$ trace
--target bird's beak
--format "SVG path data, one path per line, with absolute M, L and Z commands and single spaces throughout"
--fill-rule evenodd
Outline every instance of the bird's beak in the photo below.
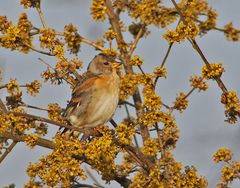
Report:
M 122 64 L 121 62 L 119 63 L 116 62 L 112 63 L 112 68 L 115 69 L 119 69 Z

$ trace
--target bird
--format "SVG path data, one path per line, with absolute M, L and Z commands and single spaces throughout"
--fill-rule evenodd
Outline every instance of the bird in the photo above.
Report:
M 72 97 L 65 110 L 63 115 L 71 124 L 73 126 L 81 128 L 84 130 L 90 129 L 102 125 L 110 120 L 114 114 L 119 102 L 120 78 L 117 70 L 121 63 L 117 63 L 114 59 L 104 54 L 100 53 L 94 57 L 88 66 L 87 71 L 83 74 L 81 79 L 77 83 L 72 92 Z M 66 130 L 62 131 L 66 133 Z

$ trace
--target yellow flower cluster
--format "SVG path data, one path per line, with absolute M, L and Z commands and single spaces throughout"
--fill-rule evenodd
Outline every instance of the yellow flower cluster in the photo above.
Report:
M 32 149 L 33 149 L 37 142 L 38 138 L 39 137 L 35 134 L 30 134 L 26 136 L 24 142 Z
M 41 75 L 42 78 L 44 78 L 44 82 L 48 82 L 46 81 L 51 80 L 52 83 L 54 83 L 54 79 L 56 75 L 56 73 L 55 72 L 51 72 L 51 71 L 49 67 L 45 70 L 47 71 L 44 71 Z
M 103 38 L 108 39 L 106 40 L 111 41 L 116 38 L 116 34 L 112 29 L 108 29 L 103 36 Z
M 123 160 L 121 164 L 120 165 L 116 165 L 117 170 L 115 171 L 117 171 L 119 175 L 125 176 L 129 175 L 129 174 L 132 170 L 134 166 L 134 161 L 131 156 L 127 155 L 129 154 L 124 154 L 123 156 Z
M 65 40 L 68 46 L 67 46 L 71 53 L 77 54 L 79 52 L 81 43 L 81 37 L 78 33 L 78 29 L 72 24 L 71 24 L 64 26 L 64 34 Z
M 50 29 L 50 28 L 48 29 L 44 29 L 40 30 L 40 33 L 43 34 L 39 37 L 40 45 L 42 48 L 49 48 L 49 49 L 53 48 L 55 41 L 54 42 L 56 35 L 56 33 L 54 29 Z
M 216 26 L 217 18 L 218 15 L 217 12 L 211 9 L 209 11 L 208 9 L 207 15 L 207 19 L 199 24 L 200 32 L 201 35 L 208 33 L 206 32 L 212 29 Z
M 8 108 L 9 107 L 13 109 L 19 106 L 19 104 L 22 104 L 22 91 L 20 91 L 16 93 L 11 93 L 9 97 L 8 95 L 6 98 Z
M 148 108 L 148 110 L 159 110 L 161 107 L 161 97 L 155 94 L 154 87 L 153 89 L 152 85 L 146 85 L 143 89 L 142 93 L 143 93 L 144 98 L 143 105 L 144 106 Z
M 40 92 L 40 88 L 42 85 L 40 81 L 36 80 L 35 80 L 29 84 L 26 84 L 27 90 L 27 92 L 31 94 L 32 96 L 36 96 L 36 94 Z
M 115 57 L 118 55 L 117 49 L 116 51 L 114 48 L 105 48 L 102 52 L 106 55 L 108 56 Z
M 21 45 L 20 46 L 20 51 L 24 53 L 30 52 L 29 51 L 29 47 L 25 45 L 24 44 L 27 44 L 31 46 L 32 41 L 32 37 L 30 36 L 30 32 L 32 29 L 32 25 L 30 21 L 29 21 L 26 13 L 22 13 L 19 18 L 18 25 L 19 26 L 17 26 L 20 31 L 19 36 L 21 39 L 21 43 L 24 43 Z
M 240 30 L 236 29 L 233 27 L 233 23 L 232 22 L 224 26 L 224 33 L 227 39 L 231 41 L 239 41 L 240 37 Z
M 6 87 L 7 87 L 7 92 L 11 94 L 15 94 L 19 92 L 19 87 L 20 87 L 18 83 L 17 84 L 16 79 L 12 80 L 8 83 Z
M 176 42 L 180 42 L 186 39 L 187 38 L 195 39 L 196 35 L 197 36 L 199 29 L 199 27 L 193 22 L 191 21 L 186 24 L 185 24 L 182 22 L 177 26 L 176 31 L 170 30 L 167 31 L 167 33 L 163 34 L 163 37 L 168 41 L 171 43 Z
M 214 63 L 212 64 L 203 66 L 202 69 L 202 74 L 203 78 L 208 79 L 215 79 L 221 77 L 222 73 L 224 72 L 224 68 L 223 68 L 221 63 L 216 64 Z
M 30 177 L 30 182 L 32 182 L 39 177 L 42 181 L 43 184 L 49 187 L 69 187 L 71 182 L 73 178 L 77 178 L 86 179 L 84 172 L 81 167 L 81 162 L 73 156 L 77 156 L 81 157 L 83 151 L 82 144 L 78 140 L 71 137 L 67 139 L 65 135 L 56 135 L 54 143 L 54 148 L 53 152 L 42 158 L 40 158 L 38 163 L 34 164 L 30 164 L 27 170 L 27 172 Z
M 154 69 L 153 73 L 155 78 L 162 77 L 167 78 L 167 69 L 164 67 L 158 66 L 157 65 Z
M 116 132 L 118 139 L 122 144 L 126 145 L 130 145 L 132 142 L 133 136 L 135 132 L 135 131 L 134 127 L 132 123 L 126 124 L 126 122 L 123 122 L 121 123 L 117 126 L 115 130 L 116 130 Z
M 171 187 L 180 188 L 187 187 L 206 188 L 208 184 L 206 180 L 203 177 L 199 176 L 197 170 L 193 167 L 186 167 L 184 172 L 182 172 L 182 167 L 181 163 L 175 161 L 171 153 L 170 152 L 166 152 L 162 157 L 161 159 L 156 161 L 155 165 L 152 166 L 149 172 L 150 173 L 147 173 L 143 171 L 138 171 L 135 175 L 132 180 L 133 180 L 129 187 L 132 188 L 140 188 L 144 187 L 149 188 L 156 188 L 156 187 L 160 188 Z
M 220 148 L 213 156 L 213 160 L 217 163 L 221 161 L 223 161 L 227 164 L 222 168 L 221 173 L 221 178 L 222 182 L 217 184 L 217 187 L 220 188 L 225 188 L 229 187 L 229 183 L 230 183 L 235 179 L 240 179 L 240 162 L 236 161 L 232 161 L 232 155 L 233 155 L 230 149 L 226 148 Z
M 232 153 L 230 149 L 228 148 L 220 148 L 213 156 L 213 160 L 217 163 L 221 161 L 223 161 L 227 162 L 231 160 L 232 158 Z
M 152 139 L 148 138 L 150 139 L 145 140 L 143 146 L 141 150 L 143 154 L 148 156 L 155 157 L 156 157 L 159 150 L 159 144 L 157 139 Z
M 18 50 L 23 53 L 25 53 L 29 52 L 29 47 L 26 45 L 31 45 L 32 39 L 31 35 L 30 37 L 30 32 L 32 28 L 32 25 L 27 16 L 26 13 L 22 13 L 19 18 L 17 27 L 11 24 L 12 23 L 7 20 L 7 17 L 3 16 L 0 16 L 0 25 L 1 23 L 0 31 L 1 31 L 3 35 L 0 38 L 0 45 L 5 48 L 8 48 L 12 50 Z
M 10 113 L 11 114 L 1 114 L 0 117 L 1 126 L 0 127 L 0 133 L 7 132 L 5 131 L 11 130 L 17 133 L 18 134 L 23 134 L 26 129 L 30 129 L 31 127 L 31 123 L 29 123 L 28 119 L 22 116 L 16 116 Z M 14 108 L 13 110 L 14 112 L 18 112 L 25 113 L 25 111 L 23 109 L 19 108 Z
M 99 131 L 103 136 L 99 137 L 100 138 L 95 138 L 88 143 L 86 145 L 84 152 L 85 157 L 88 159 L 92 167 L 93 167 L 102 174 L 102 179 L 109 181 L 115 176 L 116 165 L 114 161 L 118 152 L 118 148 L 117 147 L 114 143 L 112 139 L 112 137 L 110 129 L 106 126 L 100 126 L 95 128 L 95 130 Z
M 5 32 L 6 34 L 7 29 L 13 24 L 9 21 L 8 21 L 6 16 L 0 16 L 0 32 L 4 34 Z
M 147 25 L 153 24 L 156 26 L 158 26 L 165 27 L 171 23 L 176 19 L 176 15 L 173 14 L 173 10 L 175 9 L 165 7 L 160 5 L 162 1 L 158 0 L 144 0 L 140 2 L 136 0 L 132 0 L 134 1 L 129 2 L 129 12 L 130 16 L 136 19 L 140 19 L 141 21 Z
M 51 103 L 49 104 L 48 105 L 48 117 L 52 120 L 62 122 L 64 122 L 64 118 L 61 116 L 62 110 L 60 106 L 56 103 Z
M 139 123 L 144 125 L 147 126 L 152 127 L 154 123 L 159 122 L 161 122 L 165 124 L 171 124 L 173 121 L 173 119 L 169 113 L 164 112 L 155 110 L 156 111 L 150 111 L 143 113 L 141 117 L 138 118 Z
M 91 9 L 90 7 L 92 18 L 96 21 L 104 21 L 106 18 L 106 14 L 105 16 L 106 12 L 107 8 L 106 8 L 104 0 L 93 0 L 92 2 Z
M 234 91 L 229 91 L 227 92 L 222 94 L 221 98 L 221 102 L 225 105 L 225 109 L 227 110 L 238 111 L 240 110 L 240 102 L 238 96 L 237 98 L 237 93 Z
M 130 96 L 132 96 L 135 88 L 136 88 L 138 84 L 138 80 L 139 76 L 138 74 L 128 74 L 126 75 L 125 75 L 121 77 L 120 90 L 120 98 L 121 100 L 125 100 Z
M 64 48 L 63 48 L 62 44 L 57 44 L 52 48 L 54 48 L 53 51 L 54 54 L 57 58 L 62 59 L 63 59 L 65 52 Z
M 40 0 L 20 0 L 20 4 L 24 6 L 24 8 L 34 8 L 38 5 L 40 4 Z
M 226 182 L 231 181 L 229 182 L 233 181 L 234 177 L 235 179 L 235 173 L 233 168 L 232 168 L 227 165 L 223 167 L 221 171 L 222 174 L 221 179 L 222 181 Z
M 168 121 L 165 125 L 162 132 L 164 133 L 162 135 L 163 143 L 164 148 L 170 148 L 172 149 L 176 147 L 176 144 L 179 138 L 179 129 L 174 121 L 172 120 L 173 121 Z
M 44 186 L 39 182 L 29 181 L 28 183 L 24 185 L 24 188 L 41 188 Z
M 129 65 L 137 66 L 141 66 L 143 62 L 143 59 L 140 58 L 139 55 L 136 55 L 132 57 L 129 63 L 131 64 Z
M 207 90 L 209 86 L 208 85 L 201 76 L 193 75 L 195 76 L 191 76 L 190 80 L 191 86 L 199 90 L 198 91 L 198 92 L 202 91 L 206 91 Z
M 75 58 L 71 59 L 70 61 L 68 61 L 65 59 L 61 59 L 57 62 L 56 66 L 56 70 L 65 74 L 67 74 L 75 72 L 76 70 L 81 68 L 82 67 L 82 63 L 79 59 Z
M 179 110 L 181 112 L 186 109 L 188 105 L 188 101 L 186 97 L 186 94 L 182 92 L 181 91 L 177 97 L 176 96 L 176 101 L 174 103 L 174 109 Z
M 201 177 L 200 178 L 195 167 L 188 167 L 186 168 L 185 169 L 185 173 L 184 175 L 176 187 L 186 187 L 207 188 L 208 184 L 208 183 L 205 178 Z
M 5 33 L 1 36 L 0 45 L 5 48 L 8 48 L 12 50 L 16 50 L 19 46 L 19 42 L 20 36 L 19 38 L 20 32 L 21 32 L 19 28 L 15 27 L 14 25 L 10 25 L 7 29 Z

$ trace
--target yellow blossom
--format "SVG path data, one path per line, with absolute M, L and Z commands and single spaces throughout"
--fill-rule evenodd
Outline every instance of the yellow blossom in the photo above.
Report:
M 24 8 L 33 8 L 40 4 L 40 1 L 38 0 L 20 0 L 20 4 L 24 6 Z
M 107 48 L 103 50 L 103 53 L 108 56 L 116 57 L 118 54 L 118 52 L 113 48 L 109 49 L 111 48 Z
M 42 34 L 39 38 L 40 44 L 40 46 L 43 48 L 52 48 L 54 45 L 54 40 L 56 36 L 56 33 L 54 29 L 52 29 L 48 28 L 50 29 L 44 29 L 39 32 Z
M 159 149 L 159 144 L 157 139 L 149 139 L 145 141 L 144 140 L 144 145 L 142 149 L 143 154 L 147 155 L 148 156 L 156 157 L 157 155 L 157 153 Z
M 175 42 L 180 42 L 186 39 L 187 38 L 195 39 L 196 35 L 197 36 L 199 29 L 199 28 L 194 22 L 190 21 L 191 22 L 187 22 L 186 24 L 182 22 L 177 26 L 176 31 L 168 30 L 163 36 L 166 40 L 172 43 Z
M 29 84 L 26 84 L 27 90 L 27 92 L 31 94 L 32 96 L 36 96 L 36 94 L 40 92 L 40 88 L 42 85 L 40 81 L 36 80 L 35 80 Z
M 229 91 L 227 92 L 222 94 L 221 98 L 221 102 L 225 105 L 225 109 L 228 110 L 239 111 L 240 109 L 240 102 L 236 92 L 234 91 Z
M 16 79 L 12 80 L 7 84 L 7 92 L 11 94 L 16 93 L 20 92 L 19 91 L 19 87 L 20 87 L 18 83 L 17 85 Z
M 224 33 L 227 39 L 231 41 L 239 41 L 240 37 L 240 30 L 236 29 L 233 27 L 233 23 L 231 21 L 230 23 L 224 26 Z
M 191 86 L 198 89 L 198 92 L 202 91 L 206 91 L 208 89 L 208 85 L 204 80 L 202 77 L 195 75 L 191 77 L 190 80 Z
M 227 162 L 231 160 L 232 158 L 232 153 L 230 149 L 228 148 L 220 148 L 213 156 L 213 160 L 217 163 L 221 161 L 223 161 Z
M 144 100 L 143 105 L 149 109 L 149 110 L 160 109 L 161 105 L 161 97 L 155 94 L 154 87 L 153 89 L 152 85 L 146 85 L 143 89 L 143 90 L 142 94 L 143 92 Z
M 167 78 L 167 69 L 165 67 L 157 66 L 154 68 L 153 75 L 154 73 L 154 77 L 159 78 L 157 77 L 162 77 Z
M 143 59 L 140 58 L 139 55 L 136 55 L 132 57 L 129 63 L 131 64 L 129 65 L 137 66 L 141 66 L 143 62 Z
M 106 18 L 106 14 L 105 16 L 106 12 L 107 8 L 106 8 L 104 0 L 93 0 L 92 3 L 91 8 L 91 12 L 92 18 L 96 21 L 104 21 Z
M 30 134 L 26 136 L 24 142 L 25 140 L 25 142 L 29 147 L 33 149 L 37 142 L 38 138 L 39 137 L 35 134 Z
M 55 121 L 64 122 L 64 120 L 62 116 L 61 115 L 62 110 L 60 106 L 56 103 L 52 103 L 48 104 L 48 117 L 53 120 Z
M 188 101 L 186 97 L 186 96 L 187 95 L 182 92 L 181 91 L 177 97 L 176 96 L 176 101 L 174 103 L 174 108 L 180 111 L 181 112 L 186 109 L 188 105 Z
M 219 77 L 221 77 L 221 76 L 224 71 L 224 67 L 223 69 L 222 64 L 218 63 L 220 64 L 217 64 L 213 63 L 215 64 L 206 65 L 202 67 L 202 76 L 206 79 L 215 79 Z
M 9 21 L 8 20 L 6 16 L 0 16 L 0 32 L 4 34 L 5 32 L 6 34 L 7 29 L 13 24 Z
M 135 132 L 134 128 L 132 124 L 128 124 L 123 123 L 119 124 L 116 128 L 116 133 L 120 142 L 123 144 L 127 145 L 131 144 L 133 136 Z
M 78 33 L 78 29 L 72 24 L 71 24 L 64 26 L 64 34 L 65 40 L 68 46 L 67 46 L 71 53 L 77 54 L 79 52 L 81 45 L 81 37 Z
M 114 40 L 112 39 L 116 38 L 116 34 L 112 29 L 108 29 L 105 33 L 103 37 L 105 38 L 109 41 Z
M 221 177 L 222 181 L 226 182 L 231 181 L 234 179 L 234 169 L 230 167 L 227 165 L 223 167 L 221 171 L 222 175 Z

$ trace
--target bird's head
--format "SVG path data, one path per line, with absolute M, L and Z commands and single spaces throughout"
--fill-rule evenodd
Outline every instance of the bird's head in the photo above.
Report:
M 92 61 L 90 63 L 88 67 L 88 71 L 89 71 L 95 74 L 108 74 L 112 73 L 112 72 L 117 70 L 117 69 L 121 64 L 122 63 L 117 63 L 114 59 L 105 55 L 101 53 L 101 54 L 96 55 Z

